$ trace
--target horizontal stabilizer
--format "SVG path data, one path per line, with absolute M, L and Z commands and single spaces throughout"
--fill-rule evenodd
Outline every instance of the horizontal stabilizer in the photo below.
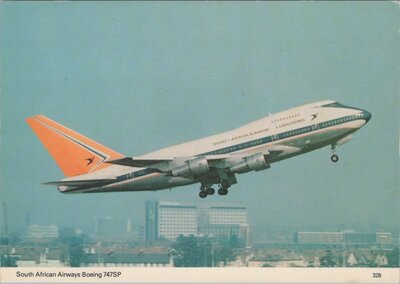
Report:
M 51 182 L 42 183 L 46 185 L 65 186 L 98 186 L 107 184 L 112 182 L 116 180 L 114 179 L 94 179 L 90 180 L 63 180 Z

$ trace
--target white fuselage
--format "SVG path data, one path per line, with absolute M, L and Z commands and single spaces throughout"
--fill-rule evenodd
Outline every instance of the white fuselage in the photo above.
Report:
M 149 158 L 168 159 L 175 157 L 185 157 L 227 155 L 231 157 L 224 160 L 224 166 L 229 166 L 235 164 L 244 156 L 262 152 L 271 154 L 268 158 L 268 163 L 273 163 L 297 155 L 330 145 L 334 145 L 362 127 L 369 119 L 371 115 L 366 111 L 359 109 L 344 106 L 333 101 L 322 101 L 297 107 L 268 116 L 230 131 L 169 147 L 143 155 L 137 158 Z M 84 189 L 78 192 L 97 192 L 155 190 L 170 188 L 198 182 L 192 179 L 181 177 L 169 176 L 163 173 L 149 171 L 144 168 L 136 168 L 118 165 L 111 166 L 98 171 L 74 178 L 80 179 L 84 178 L 91 179 L 113 176 L 117 178 L 117 182 L 100 187 Z M 60 187 L 60 191 L 66 188 Z

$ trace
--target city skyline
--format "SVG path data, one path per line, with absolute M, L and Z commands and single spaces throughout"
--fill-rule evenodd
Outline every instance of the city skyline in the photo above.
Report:
M 399 211 L 398 134 L 398 83 L 399 67 L 398 6 L 392 2 L 374 3 L 257 3 L 145 3 L 123 2 L 109 5 L 103 2 L 50 3 L 6 2 L 1 6 L 1 110 L 0 177 L 1 201 L 7 202 L 10 232 L 26 225 L 25 211 L 31 212 L 30 222 L 74 227 L 90 224 L 96 217 L 131 218 L 134 225 L 144 220 L 145 200 L 197 201 L 197 185 L 156 192 L 141 192 L 67 196 L 41 183 L 62 178 L 62 174 L 25 123 L 25 117 L 42 113 L 128 156 L 140 155 L 155 149 L 227 130 L 286 108 L 322 99 L 331 99 L 368 109 L 372 114 L 372 119 L 350 142 L 337 149 L 341 158 L 337 164 L 331 164 L 329 147 L 275 164 L 268 170 L 238 176 L 239 183 L 226 197 L 213 196 L 213 201 L 244 202 L 248 204 L 249 222 L 256 226 L 285 227 L 371 227 L 398 228 Z
M 331 231 L 307 231 L 301 230 L 296 232 L 267 230 L 259 233 L 267 234 L 267 239 L 258 234 L 256 242 L 256 234 L 247 219 L 247 206 L 243 203 L 211 202 L 207 205 L 201 202 L 147 201 L 146 206 L 146 228 L 132 228 L 130 219 L 114 219 L 110 217 L 95 218 L 94 229 L 91 233 L 75 228 L 61 229 L 56 226 L 41 226 L 31 223 L 24 234 L 7 236 L 2 233 L 0 246 L 1 254 L 0 267 L 131 267 L 188 267 L 324 267 L 398 267 L 398 232 L 359 232 L 351 230 Z
M 132 222 L 132 215 L 113 217 L 109 215 L 93 216 L 93 218 L 89 223 L 81 222 L 73 226 L 60 223 L 50 223 L 31 221 L 32 217 L 27 210 L 24 215 L 29 221 L 25 225 L 7 232 L 3 229 L 9 226 L 5 221 L 2 214 L 0 219 L 1 223 L 0 237 L 18 237 L 22 239 L 30 239 L 29 235 L 36 231 L 42 232 L 46 234 L 65 230 L 83 233 L 98 239 L 107 240 L 117 239 L 122 236 L 124 240 L 139 241 L 156 241 L 165 239 L 156 234 L 148 240 L 146 235 L 148 226 L 149 205 L 154 204 L 153 212 L 157 212 L 157 208 L 167 208 L 171 205 L 192 208 L 195 217 L 196 228 L 182 228 L 183 232 L 192 232 L 185 235 L 203 236 L 209 226 L 213 223 L 223 225 L 225 220 L 230 220 L 223 211 L 219 212 L 218 208 L 222 209 L 233 206 L 244 209 L 245 215 L 239 218 L 245 218 L 244 224 L 251 235 L 251 242 L 255 244 L 264 242 L 271 243 L 271 240 L 275 240 L 279 243 L 284 242 L 290 242 L 294 240 L 292 236 L 299 232 L 318 232 L 333 233 L 337 236 L 347 233 L 354 234 L 369 234 L 369 235 L 390 233 L 393 236 L 392 241 L 397 241 L 399 234 L 398 227 L 390 227 L 372 223 L 369 227 L 340 225 L 336 226 L 330 224 L 312 225 L 304 226 L 300 225 L 294 226 L 288 226 L 284 224 L 275 226 L 263 224 L 264 225 L 253 224 L 249 215 L 246 203 L 242 202 L 236 202 L 210 201 L 206 203 L 198 201 L 193 201 L 187 202 L 168 200 L 152 200 L 147 200 L 143 210 L 144 219 L 137 222 Z M 159 224 L 156 223 L 150 226 L 158 230 Z M 214 208 L 218 210 L 211 214 L 206 212 Z M 187 216 L 182 216 L 183 220 L 179 217 L 177 221 L 184 220 Z M 166 219 L 165 212 L 169 211 L 164 211 L 162 218 Z M 155 218 L 159 219 L 161 215 L 157 214 Z M 243 222 L 235 221 L 238 225 Z M 185 226 L 185 222 L 178 226 Z M 4 211 L 3 203 L 1 210 Z

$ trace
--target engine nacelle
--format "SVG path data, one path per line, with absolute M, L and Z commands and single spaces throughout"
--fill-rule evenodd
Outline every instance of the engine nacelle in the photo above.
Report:
M 196 177 L 204 174 L 208 172 L 209 170 L 209 165 L 207 159 L 204 157 L 199 157 L 188 161 L 187 160 L 185 165 L 176 168 L 171 171 L 171 174 L 174 176 L 180 177 L 184 177 L 191 176 L 192 175 Z
M 256 171 L 264 170 L 265 169 L 270 168 L 270 165 L 266 162 L 265 157 L 260 153 L 259 153 L 243 158 L 240 162 L 233 166 L 228 169 L 232 173 L 243 173 L 248 172 L 253 170 Z

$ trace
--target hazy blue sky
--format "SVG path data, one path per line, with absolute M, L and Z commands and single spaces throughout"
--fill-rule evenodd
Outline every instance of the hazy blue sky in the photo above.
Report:
M 312 226 L 326 224 L 351 228 L 379 224 L 382 228 L 399 226 L 399 65 L 399 7 L 391 2 L 344 3 L 332 2 L 257 2 L 248 3 L 162 2 L 3 2 L 0 7 L 1 15 L 1 157 L 1 199 L 7 202 L 11 229 L 23 226 L 25 211 L 31 212 L 32 223 L 77 226 L 89 225 L 95 217 L 106 216 L 132 219 L 137 225 L 144 220 L 144 202 L 149 199 L 192 201 L 239 201 L 247 203 L 251 225 L 266 224 L 276 226 Z M 334 165 L 330 160 L 330 149 L 326 148 L 274 164 L 270 170 L 238 176 L 239 184 L 233 187 L 228 196 L 213 196 L 203 200 L 198 198 L 198 185 L 183 187 L 170 191 L 75 195 L 61 195 L 55 187 L 42 186 L 42 182 L 61 179 L 62 174 L 25 122 L 27 116 L 43 114 L 126 155 L 139 155 L 163 147 L 227 130 L 286 108 L 323 99 L 333 99 L 345 104 L 369 110 L 373 116 L 369 124 L 355 134 L 355 139 L 337 150 L 341 160 Z

